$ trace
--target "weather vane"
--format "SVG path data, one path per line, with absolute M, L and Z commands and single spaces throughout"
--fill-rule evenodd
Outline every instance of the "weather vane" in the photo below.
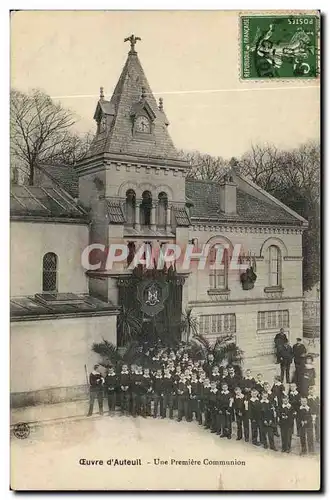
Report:
M 135 44 L 136 46 L 137 41 L 141 41 L 141 39 L 140 37 L 136 37 L 133 33 L 131 36 L 124 39 L 124 43 L 125 42 L 129 41 L 130 42 L 131 48 L 130 53 L 136 54 L 135 48 Z

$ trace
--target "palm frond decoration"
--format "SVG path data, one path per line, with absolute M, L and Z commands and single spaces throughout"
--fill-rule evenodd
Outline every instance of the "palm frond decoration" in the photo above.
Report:
M 136 317 L 136 313 L 133 309 L 129 309 L 124 306 L 123 305 L 121 311 L 117 318 L 117 322 L 118 328 L 121 333 L 121 338 L 124 345 L 134 340 L 141 334 L 142 326 L 140 319 Z
M 182 334 L 184 334 L 186 343 L 188 344 L 190 340 L 191 337 L 195 337 L 198 333 L 198 321 L 197 317 L 194 316 L 192 312 L 192 308 L 188 308 L 182 313 L 181 317 L 180 328 Z
M 202 347 L 204 351 L 205 349 L 206 354 L 211 353 L 213 349 L 211 344 L 205 336 L 201 334 L 196 334 L 193 339 L 193 341 L 199 343 Z
M 101 357 L 102 363 L 102 365 L 107 366 L 117 363 L 117 362 L 120 358 L 116 346 L 110 342 L 103 338 L 103 341 L 99 343 L 93 343 L 92 346 L 92 350 Z
M 140 361 L 139 357 L 140 358 L 143 356 L 139 346 L 140 345 L 138 341 L 135 340 L 131 342 L 126 346 L 122 356 L 122 362 L 129 364 L 134 364 Z
M 195 360 L 205 359 L 205 350 L 201 344 L 199 344 L 193 340 L 190 343 L 187 351 L 190 357 Z

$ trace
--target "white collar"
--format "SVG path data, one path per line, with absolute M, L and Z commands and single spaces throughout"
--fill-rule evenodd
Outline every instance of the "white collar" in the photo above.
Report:
M 289 402 L 288 404 L 282 404 L 282 408 L 289 408 L 287 409 L 291 408 L 291 406 Z
M 92 373 L 94 375 L 100 375 L 100 372 L 98 372 L 93 370 Z
M 257 398 L 252 397 L 251 396 L 250 401 L 256 402 L 254 401 L 258 401 L 260 400 L 256 397 Z
M 307 406 L 300 406 L 300 409 L 306 409 L 308 412 L 310 408 L 308 407 L 310 406 L 305 405 Z
M 210 392 L 214 393 L 218 392 L 218 389 L 214 388 L 216 389 L 212 389 L 211 387 Z
M 127 375 L 130 373 L 127 371 L 121 371 L 121 374 L 125 374 Z
M 268 398 L 267 400 L 260 400 L 261 403 L 269 403 L 269 402 Z
M 164 374 L 164 378 L 171 378 L 171 375 L 170 374 L 166 375 L 168 374 Z
M 161 374 L 160 376 L 158 375 L 155 376 L 156 379 L 160 379 L 163 378 Z
M 276 386 L 280 386 L 283 384 L 279 381 L 277 381 L 273 384 Z
M 146 378 L 150 378 L 150 375 L 147 375 L 143 374 L 143 377 Z
M 221 391 L 221 394 L 225 394 L 225 395 L 229 394 L 229 393 L 228 389 L 227 391 Z
M 247 380 L 251 380 L 254 378 L 251 376 L 247 377 L 244 377 L 246 381 Z
M 294 396 L 299 394 L 297 390 L 295 391 L 290 391 L 290 394 L 294 395 Z
M 235 398 L 238 399 L 243 399 L 244 398 L 244 394 L 239 394 L 241 395 L 235 395 Z

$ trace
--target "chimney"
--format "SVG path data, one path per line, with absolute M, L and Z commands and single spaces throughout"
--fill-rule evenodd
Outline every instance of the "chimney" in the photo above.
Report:
M 222 180 L 220 184 L 220 208 L 223 213 L 230 215 L 235 215 L 237 211 L 236 199 L 236 195 L 237 185 L 233 180 L 232 176 L 225 175 Z

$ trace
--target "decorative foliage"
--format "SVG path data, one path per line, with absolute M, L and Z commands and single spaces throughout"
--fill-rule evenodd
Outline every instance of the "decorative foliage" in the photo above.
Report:
M 188 308 L 182 313 L 180 326 L 181 334 L 183 334 L 184 335 L 186 343 L 189 343 L 191 336 L 194 337 L 198 334 L 198 319 L 192 315 L 192 308 Z
M 142 327 L 142 323 L 136 315 L 135 310 L 126 308 L 123 304 L 120 314 L 119 314 L 117 319 L 117 323 L 119 331 L 121 331 L 122 338 L 122 342 L 125 346 L 125 344 L 131 342 L 137 338 L 141 333 Z
M 101 359 L 100 364 L 105 367 L 108 367 L 112 365 L 122 364 L 126 363 L 129 365 L 136 363 L 143 363 L 144 359 L 144 354 L 142 353 L 142 349 L 137 341 L 130 342 L 125 348 L 118 347 L 103 338 L 103 341 L 99 343 L 93 343 L 92 350 L 99 355 Z
M 241 365 L 243 358 L 243 352 L 236 344 L 232 335 L 230 335 L 223 337 L 219 337 L 213 345 L 202 335 L 196 335 L 190 343 L 188 352 L 193 356 L 202 359 L 207 359 L 208 354 L 213 354 L 215 363 L 220 365 L 224 363 L 236 366 L 236 371 L 241 373 Z

